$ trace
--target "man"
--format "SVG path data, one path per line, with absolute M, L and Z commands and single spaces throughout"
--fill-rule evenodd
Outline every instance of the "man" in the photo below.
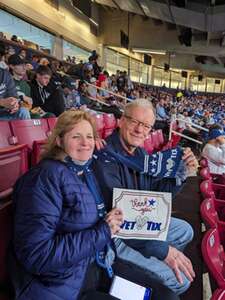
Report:
M 36 73 L 36 77 L 31 83 L 31 97 L 33 100 L 33 107 L 39 107 L 46 112 L 50 112 L 58 116 L 65 110 L 64 100 L 61 92 L 57 89 L 52 93 L 49 91 L 48 86 L 49 83 L 52 75 L 52 73 L 49 67 L 44 65 L 41 65 L 37 68 Z
M 25 107 L 29 110 L 32 106 L 32 100 L 30 96 L 30 87 L 28 83 L 24 80 L 23 79 L 26 72 L 25 63 L 23 59 L 18 55 L 14 54 L 9 57 L 8 62 L 10 70 L 14 80 L 16 87 L 18 97 L 22 97 L 23 103 L 22 102 L 23 107 Z
M 145 244 L 143 241 L 123 240 L 117 239 L 116 242 L 117 253 L 119 258 L 133 263 L 149 271 L 149 275 L 153 278 L 157 278 L 163 284 L 173 290 L 176 294 L 180 294 L 187 290 L 195 275 L 192 266 L 191 261 L 181 252 L 185 247 L 193 238 L 193 231 L 191 227 L 187 222 L 175 218 L 171 218 L 171 222 L 166 242 L 158 241 L 149 241 Z M 119 124 L 119 131 L 114 132 L 107 140 L 107 149 L 111 150 L 129 157 L 137 158 L 144 156 L 144 150 L 140 147 L 154 125 L 155 117 L 151 103 L 143 98 L 132 102 L 127 105 Z M 125 165 L 116 161 L 113 162 L 108 160 L 98 160 L 96 167 L 96 175 L 101 183 L 102 193 L 109 209 L 112 204 L 112 192 L 114 187 L 128 189 L 147 190 L 176 193 L 177 188 L 175 179 L 164 179 L 160 180 L 148 175 L 141 175 Z M 189 171 L 193 168 L 197 168 L 197 162 L 191 151 L 185 150 L 183 158 Z
M 62 79 L 62 85 L 61 85 L 63 93 L 64 102 L 65 104 L 65 108 L 68 109 L 75 108 L 80 106 L 80 97 L 78 92 L 76 89 L 76 85 L 75 81 L 70 78 L 66 76 Z
M 8 70 L 0 68 L 0 120 L 4 120 L 23 119 L 30 119 L 30 115 L 28 110 L 24 107 L 20 107 L 16 90 L 15 84 L 11 75 Z

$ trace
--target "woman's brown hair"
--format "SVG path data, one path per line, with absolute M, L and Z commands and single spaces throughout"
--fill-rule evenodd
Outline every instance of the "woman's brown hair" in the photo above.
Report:
M 73 129 L 75 125 L 82 121 L 83 120 L 85 120 L 89 122 L 93 129 L 94 138 L 98 137 L 97 136 L 95 125 L 95 123 L 92 116 L 88 113 L 84 111 L 78 110 L 69 110 L 71 111 L 66 111 L 60 115 L 55 126 L 51 135 L 49 138 L 48 142 L 45 147 L 45 150 L 41 156 L 41 159 L 46 159 L 46 158 L 58 160 L 63 161 L 67 155 L 64 151 L 63 147 L 59 146 L 57 142 L 58 138 L 62 139 L 66 133 L 67 133 Z

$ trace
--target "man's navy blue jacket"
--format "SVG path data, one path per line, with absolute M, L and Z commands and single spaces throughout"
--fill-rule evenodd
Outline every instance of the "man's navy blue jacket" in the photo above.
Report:
M 19 179 L 15 187 L 14 196 L 15 214 L 14 227 L 13 246 L 14 254 L 11 258 L 11 272 L 16 294 L 16 299 L 25 300 L 33 299 L 34 300 L 76 300 L 83 283 L 86 272 L 90 262 L 94 260 L 96 252 L 102 250 L 105 245 L 110 242 L 111 238 L 110 230 L 108 224 L 104 221 L 99 220 L 96 204 L 94 199 L 86 184 L 63 163 L 52 160 L 44 160 Z
M 142 190 L 148 190 L 162 192 L 170 192 L 174 195 L 181 187 L 176 186 L 176 179 L 164 179 L 156 180 L 158 179 L 148 175 L 140 174 L 129 168 L 125 165 L 119 162 L 108 160 L 104 158 L 102 159 L 96 159 L 94 167 L 94 171 L 99 183 L 107 209 L 109 211 L 112 207 L 112 202 L 113 188 L 120 188 Z M 148 241 L 148 251 L 151 255 L 163 260 L 166 258 L 168 252 L 169 246 L 167 242 L 159 241 Z M 107 138 L 107 148 L 114 151 L 118 153 L 122 153 L 125 155 L 129 155 L 124 149 L 121 143 L 118 130 L 115 130 L 112 135 Z M 147 152 L 142 148 L 139 147 L 135 150 L 134 155 L 135 157 L 142 156 Z

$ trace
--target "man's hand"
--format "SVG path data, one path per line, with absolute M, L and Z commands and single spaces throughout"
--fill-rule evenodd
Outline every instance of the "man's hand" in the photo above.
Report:
M 19 107 L 18 100 L 16 98 L 12 97 L 7 97 L 9 98 L 0 99 L 0 106 L 7 108 L 11 114 L 12 114 L 18 111 Z
M 108 224 L 110 228 L 112 236 L 118 232 L 121 228 L 120 227 L 123 223 L 123 214 L 121 210 L 117 208 L 114 208 L 106 215 L 105 220 Z
M 190 148 L 185 148 L 184 151 L 184 153 L 182 158 L 185 163 L 185 164 L 187 168 L 187 175 L 190 174 L 196 173 L 198 169 L 199 165 L 197 160 L 195 156 Z
M 183 280 L 181 274 L 182 271 L 188 279 L 192 282 L 195 276 L 195 272 L 194 272 L 192 264 L 190 260 L 180 251 L 173 247 L 169 246 L 169 251 L 167 256 L 165 260 L 164 261 L 174 272 L 179 283 L 182 284 L 183 284 Z

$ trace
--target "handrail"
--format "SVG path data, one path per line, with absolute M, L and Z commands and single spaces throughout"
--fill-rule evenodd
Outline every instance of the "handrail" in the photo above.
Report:
M 125 100 L 131 102 L 129 101 L 133 101 L 132 100 L 126 97 L 113 92 L 103 88 L 97 86 L 90 83 L 86 81 L 85 82 L 86 84 L 96 88 L 97 89 L 108 92 L 110 94 L 120 98 L 125 99 Z
M 209 131 L 208 129 L 189 121 L 178 118 L 175 118 L 174 120 L 170 122 L 169 136 L 169 140 L 171 140 L 172 136 L 172 133 L 176 133 L 175 134 L 185 138 L 199 144 L 203 144 L 203 142 L 188 136 L 177 131 L 173 129 L 172 130 L 173 123 L 177 121 L 181 121 L 185 123 L 191 124 L 194 127 L 198 128 L 207 132 Z
M 86 98 L 93 100 L 91 101 L 96 101 L 104 105 L 109 107 L 110 105 L 96 98 L 89 96 Z
M 185 138 L 194 142 L 199 143 L 197 144 L 202 144 L 204 143 L 196 139 L 190 137 L 181 133 L 174 130 L 172 130 L 171 133 L 175 133 L 175 134 Z
M 192 122 L 189 122 L 189 121 L 178 118 L 177 118 L 174 120 L 179 121 L 190 124 L 191 125 L 194 127 L 198 128 L 207 132 L 210 130 L 199 125 Z

